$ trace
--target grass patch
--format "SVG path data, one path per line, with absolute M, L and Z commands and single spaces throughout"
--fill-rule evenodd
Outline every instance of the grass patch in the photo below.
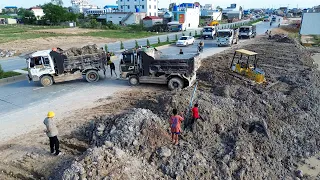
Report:
M 153 47 L 158 47 L 170 44 L 174 44 L 175 42 L 176 41 L 172 41 L 168 42 L 162 42 L 150 45 Z
M 22 74 L 21 73 L 10 71 L 7 72 L 4 72 L 1 76 L 0 74 L 0 79 L 11 77 L 17 76 Z
M 21 70 L 28 71 L 28 68 L 24 68 Z

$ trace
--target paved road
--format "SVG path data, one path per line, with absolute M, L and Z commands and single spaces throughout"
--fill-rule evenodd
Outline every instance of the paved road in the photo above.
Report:
M 53 110 L 59 113 L 66 113 L 66 112 L 81 108 L 81 103 L 88 101 L 93 102 L 100 98 L 112 95 L 113 93 L 130 88 L 125 80 L 112 80 L 108 76 L 107 78 L 96 83 L 88 83 L 83 80 L 61 83 L 56 84 L 52 86 L 44 88 L 38 83 L 31 82 L 30 85 L 27 81 L 23 81 L 6 85 L 0 86 L 0 137 L 10 137 L 7 134 L 15 133 L 15 135 L 19 135 L 35 129 L 41 121 L 44 115 L 43 113 L 48 111 Z M 206 39 L 203 55 L 204 56 L 212 55 L 222 51 L 227 48 L 221 47 L 216 47 L 212 41 Z M 6 61 L 9 69 L 11 65 L 13 69 L 21 63 L 24 64 L 24 60 L 16 59 L 18 60 L 12 59 Z M 160 49 L 165 53 L 177 53 L 180 49 L 177 47 L 168 46 Z M 261 34 L 270 28 L 268 23 L 261 23 L 257 25 L 258 33 Z M 187 47 L 183 50 L 196 51 L 196 45 Z M 119 62 L 118 60 L 114 63 L 118 66 Z M 107 75 L 109 76 L 110 71 L 107 71 Z

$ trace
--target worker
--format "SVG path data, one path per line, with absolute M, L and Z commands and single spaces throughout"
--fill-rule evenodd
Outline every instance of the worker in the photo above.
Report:
M 270 22 L 270 26 L 272 26 L 272 22 Z
M 183 54 L 183 52 L 181 48 L 179 54 Z
M 192 123 L 193 123 L 199 119 L 201 117 L 199 115 L 198 104 L 195 104 L 193 108 L 192 109 Z
M 107 55 L 107 63 L 110 67 L 111 73 L 111 78 L 113 75 L 113 71 L 116 76 L 117 78 L 117 75 L 115 69 L 115 64 L 111 61 L 111 57 L 110 56 L 111 56 L 109 52 L 108 54 L 109 54 L 109 59 Z
M 268 29 L 265 33 L 267 36 L 269 34 L 269 30 Z
M 270 40 L 272 36 L 272 32 L 270 31 L 269 31 L 269 38 Z
M 278 25 L 278 29 L 280 26 L 280 22 Z
M 181 131 L 181 122 L 185 119 L 181 116 L 183 116 L 183 113 L 180 114 L 182 115 L 178 115 L 177 110 L 178 109 L 173 109 L 172 114 L 173 112 L 173 116 L 170 119 L 169 123 L 170 123 L 171 132 L 172 142 L 174 145 L 178 145 L 178 136 L 180 135 Z
M 202 41 L 200 41 L 198 47 L 198 51 L 201 52 L 203 51 L 204 46 L 204 42 Z
M 59 141 L 57 136 L 58 134 L 58 130 L 56 126 L 55 122 L 53 118 L 54 118 L 55 114 L 53 111 L 49 111 L 51 112 L 48 112 L 47 116 L 43 122 L 45 124 L 46 128 L 45 132 L 48 137 L 49 137 L 50 147 L 51 154 L 53 154 L 57 155 L 57 156 L 61 154 L 61 151 L 59 149 Z

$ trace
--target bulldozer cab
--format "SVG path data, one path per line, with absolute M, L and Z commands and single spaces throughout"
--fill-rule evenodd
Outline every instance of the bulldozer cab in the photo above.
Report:
M 245 76 L 259 84 L 266 82 L 265 78 L 265 74 L 263 70 L 257 67 L 257 57 L 258 53 L 257 53 L 243 49 L 240 49 L 235 51 L 230 67 L 232 71 L 241 75 Z

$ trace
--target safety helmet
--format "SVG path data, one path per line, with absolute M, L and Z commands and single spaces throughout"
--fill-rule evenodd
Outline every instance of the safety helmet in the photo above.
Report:
M 50 111 L 49 113 L 48 111 L 47 117 L 49 118 L 53 118 L 55 115 L 56 114 L 52 111 Z

